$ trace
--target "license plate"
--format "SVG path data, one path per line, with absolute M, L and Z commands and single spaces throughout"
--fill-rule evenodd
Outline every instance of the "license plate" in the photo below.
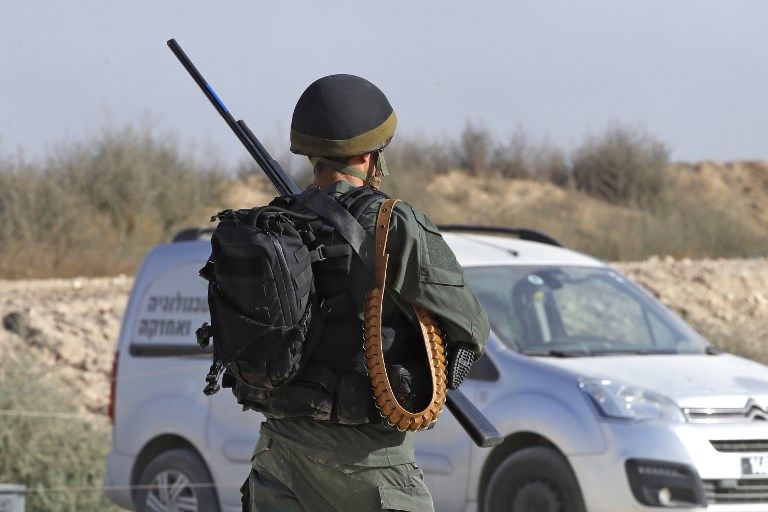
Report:
M 768 476 L 768 456 L 752 456 L 750 457 L 743 457 L 741 462 L 743 475 L 748 476 Z

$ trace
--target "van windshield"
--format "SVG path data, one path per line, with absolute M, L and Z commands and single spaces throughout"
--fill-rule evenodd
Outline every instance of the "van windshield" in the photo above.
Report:
M 533 267 L 500 266 L 465 268 L 466 274 L 480 301 L 487 311 L 492 330 L 497 337 L 510 347 L 525 354 L 558 357 L 618 354 L 651 354 L 706 353 L 708 345 L 705 339 L 658 301 L 613 270 L 604 268 L 546 266 Z

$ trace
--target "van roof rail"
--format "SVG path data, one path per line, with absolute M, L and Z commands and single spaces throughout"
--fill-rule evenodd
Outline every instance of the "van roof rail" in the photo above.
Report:
M 495 226 L 477 225 L 464 225 L 451 224 L 447 225 L 438 225 L 439 230 L 449 232 L 483 233 L 492 234 L 501 234 L 512 235 L 522 240 L 537 242 L 560 247 L 564 247 L 561 243 L 548 235 L 538 231 L 526 228 L 512 228 Z M 191 227 L 185 228 L 176 233 L 172 240 L 173 243 L 187 241 L 192 241 L 199 240 L 213 233 L 214 227 Z
M 172 239 L 172 243 L 187 241 L 193 241 L 201 239 L 213 233 L 214 229 L 213 227 L 188 227 L 190 228 L 185 228 L 177 232 L 175 236 Z
M 542 232 L 526 228 L 515 228 L 481 225 L 467 225 L 449 224 L 447 225 L 439 225 L 437 226 L 441 231 L 452 232 L 480 233 L 513 235 L 522 240 L 531 241 L 559 247 L 565 247 L 559 241 Z

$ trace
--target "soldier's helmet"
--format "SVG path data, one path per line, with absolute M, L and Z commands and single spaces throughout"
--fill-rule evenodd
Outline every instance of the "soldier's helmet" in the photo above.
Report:
M 304 92 L 299 99 L 293 113 L 290 139 L 292 152 L 312 157 L 344 158 L 382 150 L 391 140 L 396 128 L 397 120 L 393 109 L 383 92 L 372 83 L 358 76 L 345 74 L 337 74 L 321 78 L 312 83 Z

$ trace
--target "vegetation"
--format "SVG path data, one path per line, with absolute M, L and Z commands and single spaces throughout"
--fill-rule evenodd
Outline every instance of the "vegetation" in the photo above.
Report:
M 98 511 L 113 512 L 120 510 L 104 497 L 101 488 L 105 457 L 109 447 L 110 429 L 105 418 L 94 416 L 93 419 L 66 416 L 60 417 L 45 417 L 1 415 L 0 422 L 0 481 L 27 485 L 26 512 L 55 512 Z M 33 370 L 35 364 L 0 359 L 0 411 L 40 411 L 69 414 L 75 411 L 75 397 L 63 392 L 64 387 L 55 383 L 49 374 L 43 375 Z
M 669 164 L 669 152 L 665 145 L 648 134 L 641 131 L 629 129 L 620 125 L 606 131 L 601 137 L 591 136 L 575 153 L 572 166 L 573 183 L 577 189 L 609 203 L 643 207 L 652 207 L 659 203 L 667 181 L 667 171 Z
M 545 140 L 535 140 L 519 129 L 507 141 L 499 141 L 481 126 L 468 124 L 456 141 L 397 137 L 385 154 L 393 174 L 385 183 L 386 191 L 425 210 L 436 222 L 532 227 L 550 234 L 570 247 L 610 260 L 640 259 L 654 254 L 681 257 L 724 257 L 765 255 L 768 239 L 768 165 L 749 170 L 743 182 L 728 174 L 721 187 L 704 187 L 702 172 L 689 166 L 671 165 L 665 145 L 644 131 L 617 126 L 590 137 L 570 155 Z M 0 278 L 132 274 L 146 251 L 184 226 L 205 224 L 211 213 L 225 206 L 246 207 L 272 193 L 264 178 L 254 179 L 251 163 L 231 170 L 184 155 L 175 140 L 128 126 L 119 130 L 107 130 L 92 139 L 51 152 L 42 162 L 29 162 L 0 155 Z M 76 411 L 77 396 L 66 393 L 54 375 L 35 370 L 35 361 L 0 359 L 0 411 L 46 411 L 65 414 L 54 418 L 4 414 L 0 418 L 0 481 L 28 485 L 27 512 L 116 511 L 100 490 L 110 430 L 105 418 L 68 416 Z M 724 349 L 766 362 L 765 352 L 755 341 L 758 334 L 723 332 L 704 324 L 696 326 Z M 306 160 L 296 159 L 289 168 L 306 182 L 309 177 Z M 261 189 L 259 196 L 235 193 L 246 189 Z
M 670 164 L 667 146 L 645 131 L 616 124 L 599 135 L 589 136 L 568 158 L 565 153 L 545 140 L 537 142 L 520 129 L 505 143 L 498 143 L 485 128 L 468 124 L 459 140 L 442 143 L 396 139 L 387 150 L 387 157 L 397 175 L 384 183 L 386 192 L 409 201 L 423 209 L 438 223 L 486 224 L 535 228 L 552 235 L 569 247 L 609 260 L 638 260 L 654 255 L 670 255 L 676 257 L 748 257 L 767 254 L 768 237 L 768 167 L 750 170 L 749 177 L 742 182 L 706 189 L 706 178 L 689 167 Z M 691 182 L 698 183 L 698 189 L 691 187 Z
M 90 141 L 57 150 L 40 165 L 0 158 L 0 245 L 3 249 L 0 261 L 0 276 L 21 277 L 88 274 L 93 275 L 109 275 L 135 270 L 136 263 L 152 245 L 169 238 L 176 228 L 199 223 L 205 212 L 209 216 L 213 204 L 220 204 L 226 181 L 222 170 L 197 163 L 194 159 L 182 155 L 173 139 L 154 136 L 150 131 L 140 132 L 129 126 L 117 131 L 106 131 Z
M 469 123 L 455 141 L 397 137 L 385 153 L 393 176 L 385 181 L 384 190 L 425 210 L 435 221 L 532 227 L 546 232 L 573 247 L 606 259 L 639 259 L 655 254 L 682 257 L 726 257 L 763 255 L 768 244 L 768 218 L 757 216 L 737 186 L 718 194 L 692 193 L 679 168 L 670 164 L 667 146 L 645 131 L 616 125 L 588 138 L 569 155 L 546 140 L 535 140 L 519 128 L 507 141 L 499 141 L 484 127 Z M 128 126 L 119 130 L 107 130 L 90 140 L 54 151 L 40 164 L 0 157 L 0 278 L 132 274 L 150 246 L 169 239 L 175 231 L 187 225 L 205 225 L 212 212 L 226 206 L 245 207 L 248 199 L 263 201 L 272 192 L 264 179 L 254 179 L 254 167 L 250 162 L 231 170 L 215 164 L 204 164 L 181 152 L 173 139 Z M 311 176 L 305 159 L 285 160 L 293 174 L 306 184 Z M 262 188 L 258 196 L 241 193 L 252 188 Z M 759 197 L 768 198 L 767 190 Z

